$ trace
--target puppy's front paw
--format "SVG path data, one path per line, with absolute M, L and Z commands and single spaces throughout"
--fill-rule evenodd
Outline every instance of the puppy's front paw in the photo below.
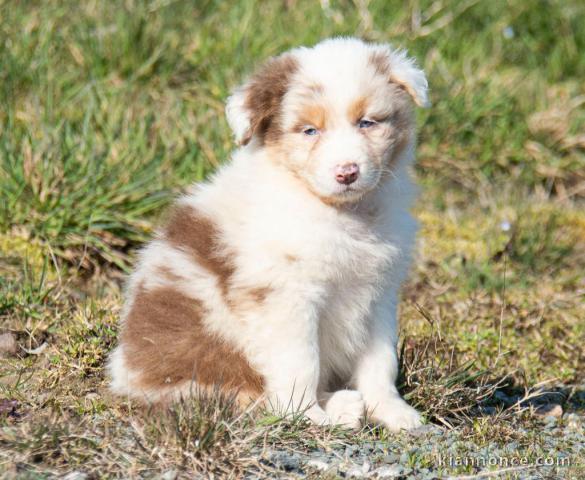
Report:
M 305 411 L 304 414 L 310 421 L 318 425 L 323 426 L 331 425 L 333 422 L 329 415 L 322 409 L 317 405 L 315 405 Z
M 382 424 L 391 431 L 397 432 L 403 429 L 407 430 L 415 428 L 421 425 L 422 421 L 422 417 L 414 408 L 410 406 L 401 398 L 391 398 L 375 406 L 371 415 L 373 420 Z
M 332 423 L 344 426 L 350 428 L 360 428 L 362 419 L 364 415 L 365 405 L 361 393 L 354 390 L 341 390 L 333 393 L 326 402 L 325 406 L 325 410 L 331 419 Z

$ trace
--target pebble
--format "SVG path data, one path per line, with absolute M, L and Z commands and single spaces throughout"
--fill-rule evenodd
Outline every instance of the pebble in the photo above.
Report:
M 510 405 L 514 403 L 514 401 L 513 397 L 508 396 L 507 394 L 500 390 L 499 390 L 494 393 L 494 398 L 507 405 Z
M 480 413 L 484 415 L 494 415 L 497 411 L 498 410 L 494 407 L 490 406 L 481 406 L 479 409 Z
M 400 476 L 404 471 L 404 467 L 395 463 L 394 465 L 384 466 L 377 469 L 371 472 L 379 478 L 392 478 Z
M 420 437 L 430 433 L 435 433 L 440 430 L 439 428 L 434 425 L 430 424 L 426 424 L 411 430 L 409 432 L 410 435 L 416 437 Z
M 398 454 L 394 453 L 389 453 L 382 458 L 382 461 L 385 463 L 392 464 L 396 463 L 400 461 L 400 457 Z
M 577 430 L 581 428 L 581 421 L 578 415 L 574 413 L 572 413 L 566 416 L 566 424 L 568 428 L 573 430 Z
M 364 474 L 359 467 L 352 467 L 345 472 L 345 476 L 348 478 L 362 478 L 365 476 Z
M 562 417 L 563 413 L 563 409 L 561 405 L 557 404 L 547 404 L 549 405 L 544 405 L 535 410 L 535 414 L 538 416 L 545 417 L 545 421 L 549 417 L 553 417 L 558 418 Z
M 374 451 L 379 452 L 385 452 L 387 448 L 387 445 L 383 442 L 376 442 L 375 445 Z
M 63 480 L 85 480 L 89 477 L 86 473 L 78 471 L 73 471 L 69 473 L 62 477 Z
M 3 358 L 15 355 L 17 353 L 18 347 L 15 336 L 11 333 L 4 333 L 0 335 L 0 358 Z
M 557 417 L 549 415 L 548 415 L 544 417 L 545 427 L 546 428 L 548 429 L 553 428 L 556 426 L 557 421 Z
M 370 462 L 366 458 L 364 462 L 361 466 L 359 465 L 354 465 L 347 469 L 345 473 L 346 477 L 351 478 L 363 478 L 367 476 L 371 468 Z
M 347 446 L 345 449 L 345 455 L 349 457 L 350 457 L 360 450 L 358 446 Z
M 6 416 L 10 416 L 15 417 L 19 416 L 17 409 L 18 409 L 19 405 L 17 400 L 9 399 L 4 399 L 0 398 L 0 417 Z
M 272 452 L 268 454 L 268 459 L 274 464 L 278 467 L 283 469 L 287 471 L 291 471 L 300 469 L 301 461 L 300 457 L 295 454 L 289 454 L 285 452 Z
M 515 452 L 517 451 L 519 446 L 518 442 L 514 441 L 509 443 L 505 446 L 505 449 L 509 452 Z
M 333 465 L 324 460 L 318 459 L 311 459 L 307 462 L 307 466 L 322 471 L 326 471 L 333 467 Z
M 175 470 L 169 470 L 165 472 L 164 472 L 161 477 L 162 480 L 174 480 L 177 478 L 178 474 L 179 473 Z

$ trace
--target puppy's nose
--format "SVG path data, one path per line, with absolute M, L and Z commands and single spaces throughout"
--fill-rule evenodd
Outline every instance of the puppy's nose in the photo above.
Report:
M 355 182 L 359 175 L 359 166 L 355 163 L 348 163 L 337 166 L 335 172 L 336 176 L 335 177 L 337 182 L 341 184 L 348 185 Z

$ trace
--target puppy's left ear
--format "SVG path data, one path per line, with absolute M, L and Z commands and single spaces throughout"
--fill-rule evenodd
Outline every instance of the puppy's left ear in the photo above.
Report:
M 414 59 L 409 57 L 405 50 L 395 50 L 390 48 L 387 52 L 388 66 L 391 81 L 397 84 L 407 92 L 418 106 L 426 108 L 430 107 L 431 103 L 428 97 L 428 82 L 424 72 L 417 65 Z
M 296 71 L 298 66 L 296 59 L 292 54 L 288 53 L 270 59 L 243 85 L 235 90 L 233 94 L 228 98 L 226 106 L 226 114 L 228 122 L 234 134 L 236 142 L 240 145 L 246 145 L 255 135 L 263 141 L 268 132 L 275 127 L 276 118 L 280 110 L 282 100 L 287 90 L 291 78 Z

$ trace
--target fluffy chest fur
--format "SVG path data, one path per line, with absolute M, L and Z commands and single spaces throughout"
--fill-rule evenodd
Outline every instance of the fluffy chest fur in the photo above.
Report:
M 406 172 L 400 172 L 360 206 L 345 209 L 333 208 L 311 195 L 290 175 L 250 149 L 239 152 L 232 164 L 218 175 L 210 185 L 198 189 L 187 200 L 192 207 L 205 211 L 221 226 L 223 242 L 234 252 L 235 267 L 231 285 L 236 292 L 264 287 L 270 292 L 260 310 L 267 316 L 294 308 L 295 299 L 311 304 L 319 334 L 322 378 L 327 379 L 334 373 L 344 376 L 349 373 L 353 359 L 365 346 L 369 331 L 368 323 L 374 303 L 384 294 L 393 296 L 404 274 L 416 226 L 407 210 L 415 192 Z M 244 323 L 253 325 L 257 313 L 243 309 L 242 316 Z M 226 190 L 235 194 L 226 199 Z
M 232 164 L 214 179 L 213 183 L 197 190 L 185 200 L 194 208 L 204 210 L 221 228 L 223 242 L 235 252 L 236 274 L 242 282 L 262 276 L 275 285 L 295 281 L 319 284 L 332 296 L 338 289 L 347 290 L 345 286 L 377 285 L 382 290 L 384 276 L 389 273 L 407 241 L 403 237 L 405 216 L 410 218 L 407 209 L 412 199 L 411 184 L 407 177 L 394 180 L 392 186 L 371 195 L 371 200 L 363 205 L 341 209 L 326 205 L 309 193 L 289 174 L 252 152 L 240 152 Z M 229 191 L 233 194 L 226 198 L 225 191 Z M 388 190 L 396 190 L 393 196 Z

